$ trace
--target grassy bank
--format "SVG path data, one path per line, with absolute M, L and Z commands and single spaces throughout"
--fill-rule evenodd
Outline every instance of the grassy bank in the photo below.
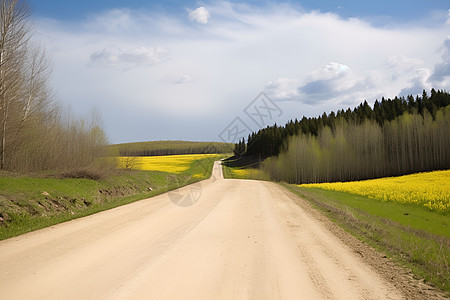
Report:
M 181 186 L 209 178 L 211 174 L 213 162 L 221 158 L 215 155 L 206 155 L 191 162 L 188 168 L 181 172 L 171 173 L 162 171 L 118 170 L 98 180 L 78 178 L 63 178 L 13 174 L 0 174 L 0 240 L 8 238 L 70 220 L 88 215 L 163 193 Z
M 351 233 L 401 264 L 411 269 L 414 274 L 450 294 L 450 271 L 448 263 L 450 259 L 450 219 L 448 215 L 432 211 L 414 204 L 376 201 L 367 197 L 344 192 L 325 190 L 318 188 L 307 188 L 283 184 L 288 189 L 308 200 L 316 207 L 322 211 L 331 219 Z
M 223 166 L 223 173 L 225 178 L 232 179 L 245 179 L 264 180 L 268 180 L 268 178 L 258 169 L 251 169 L 235 168 L 231 167 Z
M 265 180 L 269 180 L 268 176 L 266 176 L 260 169 L 260 159 L 255 156 L 244 156 L 240 157 L 234 156 L 226 159 L 223 163 L 223 173 L 225 178 L 234 179 L 244 179 Z

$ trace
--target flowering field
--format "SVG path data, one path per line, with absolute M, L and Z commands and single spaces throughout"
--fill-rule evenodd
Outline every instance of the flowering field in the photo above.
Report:
M 450 170 L 438 171 L 414 174 L 397 177 L 392 177 L 361 181 L 312 184 L 306 184 L 300 185 L 300 187 L 313 188 L 321 188 L 327 190 L 341 191 L 366 196 L 371 199 L 382 201 L 391 201 L 405 203 L 411 203 L 426 207 L 431 210 L 446 213 L 450 212 Z
M 250 178 L 251 175 L 257 172 L 257 170 L 251 169 L 231 169 L 231 172 L 238 178 Z
M 179 174 L 188 170 L 193 163 L 206 158 L 217 157 L 222 156 L 219 154 L 194 154 L 192 155 L 179 155 L 157 156 L 131 157 L 119 157 L 119 167 L 124 168 L 126 163 L 130 164 L 132 169 L 140 170 L 153 171 L 161 171 L 171 173 Z
M 260 169 L 246 168 L 236 168 L 228 167 L 224 166 L 224 171 L 226 178 L 241 179 L 265 180 L 269 180 L 268 179 L 265 175 Z

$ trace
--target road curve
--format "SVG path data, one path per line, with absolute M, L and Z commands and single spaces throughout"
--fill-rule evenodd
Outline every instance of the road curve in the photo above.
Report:
M 294 195 L 275 183 L 247 180 L 223 180 L 220 164 L 215 163 L 212 179 L 165 194 L 0 242 L 0 298 L 7 299 L 243 299 L 402 299 L 402 294 L 378 275 L 355 252 L 334 236 L 318 221 L 293 202 Z M 182 195 L 191 195 L 193 205 L 175 205 Z

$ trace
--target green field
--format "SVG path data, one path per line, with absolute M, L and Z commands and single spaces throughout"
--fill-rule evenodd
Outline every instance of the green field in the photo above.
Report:
M 282 184 L 286 187 L 303 198 L 309 200 L 313 205 L 346 230 L 406 267 L 411 269 L 419 278 L 423 278 L 428 282 L 447 292 L 450 292 L 450 269 L 448 263 L 450 259 L 450 219 L 448 215 L 426 209 L 411 203 L 388 202 L 376 201 L 367 197 L 344 192 L 324 190 L 319 188 L 306 188 L 293 185 Z
M 214 155 L 206 155 L 191 162 L 188 169 L 182 172 L 174 173 L 159 171 L 125 170 L 118 170 L 102 179 L 64 178 L 10 174 L 0 174 L 0 240 L 15 236 L 76 218 L 81 217 L 163 193 L 187 184 L 209 178 L 211 174 L 213 162 L 221 158 Z

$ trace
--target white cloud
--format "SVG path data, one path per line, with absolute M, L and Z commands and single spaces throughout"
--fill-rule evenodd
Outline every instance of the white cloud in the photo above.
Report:
M 450 86 L 450 36 L 447 36 L 443 43 L 441 60 L 437 62 L 434 66 L 433 71 L 430 70 L 430 68 L 419 67 L 418 63 L 414 69 L 414 75 L 409 77 L 407 86 L 401 90 L 400 94 L 401 96 L 421 94 L 423 90 L 429 90 L 432 88 L 449 90 Z
M 308 77 L 303 85 L 298 88 L 303 97 L 302 98 L 302 102 L 312 104 L 319 102 L 327 101 L 341 95 L 343 93 L 348 92 L 357 84 L 358 80 L 351 72 L 349 67 L 347 65 L 333 62 L 332 62 L 317 70 L 312 72 Z
M 205 7 L 198 7 L 198 8 L 193 11 L 192 10 L 189 14 L 189 17 L 191 20 L 196 22 L 200 24 L 204 24 L 208 23 L 208 18 L 209 20 L 210 15 L 208 11 Z
M 318 70 L 314 71 L 311 73 L 310 78 L 312 81 L 329 80 L 335 79 L 344 76 L 350 72 L 350 68 L 347 65 L 334 62 L 331 62 L 326 65 Z
M 421 59 L 408 57 L 404 55 L 393 55 L 388 58 L 387 63 L 387 68 L 388 66 L 387 72 L 392 73 L 392 80 L 396 80 L 400 78 L 405 75 L 410 77 L 416 72 L 414 71 L 424 65 L 424 63 Z
M 299 84 L 299 79 L 284 78 L 280 78 L 273 81 L 269 81 L 266 85 L 265 90 L 266 94 L 273 99 L 278 100 L 290 100 L 294 101 L 299 100 L 299 94 L 298 90 Z
M 409 81 L 409 85 L 401 90 L 399 94 L 401 95 L 399 96 L 416 95 L 421 94 L 424 89 L 429 91 L 432 87 L 428 80 L 430 77 L 431 73 L 429 69 L 425 68 L 421 68 L 416 70 L 416 75 L 412 78 Z
M 303 81 L 297 79 L 281 78 L 275 81 L 270 81 L 266 86 L 266 91 L 273 99 L 280 100 L 288 100 L 299 101 L 306 104 L 315 105 L 338 99 L 338 102 L 345 103 L 353 98 L 358 99 L 360 93 L 364 91 L 370 95 L 370 90 L 374 84 L 374 79 L 368 75 L 364 76 L 354 73 L 347 65 L 335 62 L 331 62 L 322 67 L 313 71 L 305 77 Z
M 168 50 L 162 47 L 136 47 L 125 50 L 116 46 L 110 46 L 92 54 L 90 58 L 92 65 L 103 67 L 117 67 L 123 69 L 128 69 L 136 67 L 155 64 L 161 62 L 167 58 Z
M 435 65 L 433 73 L 430 77 L 430 82 L 440 88 L 448 89 L 450 86 L 450 36 L 447 36 L 443 44 L 443 49 L 441 58 L 442 60 Z

